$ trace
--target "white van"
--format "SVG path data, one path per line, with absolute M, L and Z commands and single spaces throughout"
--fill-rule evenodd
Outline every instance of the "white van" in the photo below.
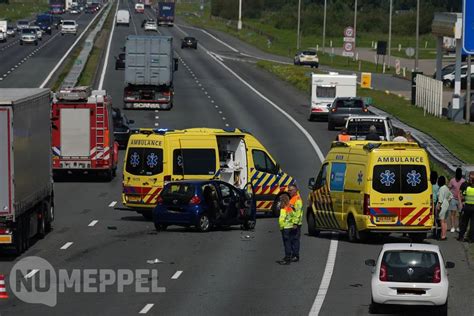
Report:
M 116 20 L 116 26 L 120 25 L 122 25 L 120 24 L 129 26 L 130 24 L 130 14 L 128 10 L 119 10 L 117 11 Z
M 337 97 L 356 97 L 357 75 L 341 75 L 331 71 L 329 74 L 320 74 L 312 73 L 311 84 L 311 98 L 309 119 L 310 121 L 321 116 L 327 117 L 329 113 L 329 108 L 333 102 Z

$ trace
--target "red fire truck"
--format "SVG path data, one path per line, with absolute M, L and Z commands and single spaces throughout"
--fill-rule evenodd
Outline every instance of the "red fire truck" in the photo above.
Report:
M 76 87 L 60 90 L 55 96 L 52 106 L 52 150 L 53 174 L 56 178 L 61 175 L 78 173 L 87 174 L 102 174 L 110 181 L 116 174 L 118 159 L 118 143 L 114 141 L 113 130 L 111 98 L 102 90 L 91 91 L 89 87 Z

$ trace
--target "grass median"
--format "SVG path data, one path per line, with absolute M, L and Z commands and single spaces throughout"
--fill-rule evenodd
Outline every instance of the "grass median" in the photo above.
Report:
M 5 3 L 0 3 L 0 20 L 6 20 L 11 23 L 12 23 L 20 19 L 28 19 L 34 17 L 38 13 L 46 11 L 48 8 L 48 1 L 43 0 L 37 1 L 29 0 L 31 1 L 24 1 L 7 4 Z
M 474 126 L 454 123 L 446 119 L 433 117 L 429 115 L 424 116 L 423 109 L 413 106 L 403 98 L 380 91 L 364 89 L 358 89 L 358 95 L 362 97 L 372 97 L 374 105 L 390 114 L 409 125 L 414 127 L 435 138 L 455 155 L 466 162 L 474 164 L 474 156 L 472 150 L 474 147 Z M 307 75 L 309 68 L 278 64 L 265 61 L 259 61 L 256 65 L 274 74 L 281 79 L 287 81 L 304 92 L 309 93 L 310 85 L 310 79 Z

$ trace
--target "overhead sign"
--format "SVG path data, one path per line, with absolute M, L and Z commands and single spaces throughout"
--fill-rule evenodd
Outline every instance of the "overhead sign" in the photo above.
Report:
M 361 73 L 361 88 L 371 88 L 371 73 Z
M 462 38 L 463 44 L 463 49 L 469 54 L 474 54 L 474 0 L 464 0 L 463 9 L 463 34 Z
M 354 28 L 350 27 L 346 27 L 344 30 L 344 34 L 343 41 L 344 41 L 343 46 L 343 50 L 342 55 L 346 57 L 354 57 L 355 43 L 355 35 Z

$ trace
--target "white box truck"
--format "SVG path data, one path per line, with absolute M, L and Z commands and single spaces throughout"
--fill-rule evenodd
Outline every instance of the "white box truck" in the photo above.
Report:
M 327 74 L 320 74 L 312 73 L 311 80 L 311 93 L 310 108 L 309 121 L 313 120 L 319 117 L 327 118 L 329 112 L 329 108 L 336 97 L 356 97 L 357 91 L 357 75 L 341 75 L 335 72 L 331 72 Z
M 0 89 L 0 247 L 13 247 L 17 255 L 28 249 L 30 238 L 36 235 L 42 239 L 51 228 L 51 224 L 54 218 L 54 197 L 51 160 L 51 122 L 50 89 L 8 89 Z

